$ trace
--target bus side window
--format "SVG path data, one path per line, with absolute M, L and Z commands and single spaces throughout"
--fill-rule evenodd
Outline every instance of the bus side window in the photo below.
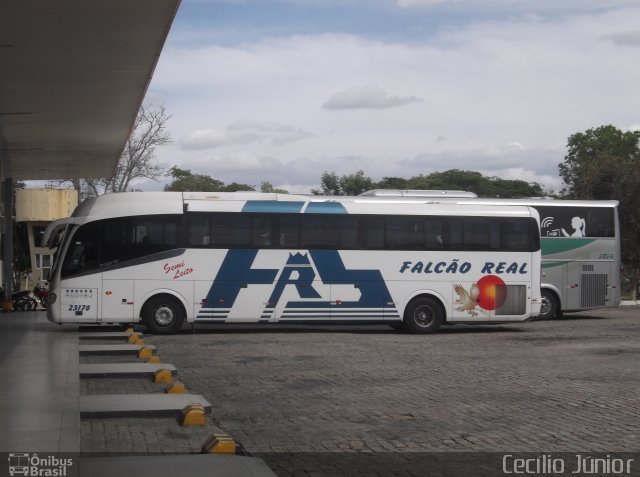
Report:
M 386 230 L 386 243 L 388 248 L 393 249 L 407 250 L 420 249 L 424 248 L 424 221 L 418 218 L 390 217 L 385 220 Z
M 427 218 L 424 222 L 425 235 L 424 236 L 425 241 L 424 245 L 427 250 L 440 250 L 444 248 L 443 231 L 443 221 L 438 218 Z
M 150 218 L 140 219 L 134 219 L 133 230 L 134 258 L 145 256 L 171 249 L 177 245 L 177 219 L 174 217 L 154 216 Z
M 98 268 L 99 260 L 99 223 L 93 222 L 80 227 L 76 232 L 67 251 L 61 272 L 62 277 L 65 277 L 94 270 Z
M 593 208 L 587 210 L 586 226 L 586 237 L 614 237 L 614 208 Z
M 214 214 L 211 219 L 211 243 L 217 247 L 243 247 L 251 245 L 251 222 L 248 216 L 237 214 Z
M 338 247 L 339 238 L 338 229 L 338 219 L 334 217 L 322 214 L 312 215 L 306 217 L 301 217 L 301 228 L 300 232 L 301 242 L 301 248 L 329 248 L 334 249 Z
M 278 221 L 279 229 L 279 233 L 278 246 L 282 247 L 299 248 L 298 231 L 298 217 L 279 217 Z
M 252 245 L 255 247 L 269 247 L 272 245 L 271 232 L 271 222 L 272 222 L 270 217 L 254 217 L 252 220 Z
M 348 250 L 350 249 L 358 249 L 358 219 L 351 217 L 342 217 L 339 221 L 340 237 L 339 248 Z
M 502 245 L 505 250 L 512 251 L 528 251 L 532 246 L 524 239 L 530 235 L 528 233 L 529 229 L 529 221 L 517 220 L 511 220 L 503 223 Z
M 450 219 L 448 222 L 448 234 L 447 238 L 445 242 L 446 248 L 454 250 L 459 250 L 463 249 L 463 245 L 462 224 L 461 220 L 457 219 Z
M 365 216 L 361 218 L 360 225 L 360 230 L 361 242 L 364 249 L 385 249 L 384 224 L 384 219 L 377 217 L 369 217 Z
M 190 215 L 188 219 L 187 232 L 187 242 L 188 246 L 195 247 L 209 246 L 211 242 L 211 230 L 209 217 L 205 215 Z

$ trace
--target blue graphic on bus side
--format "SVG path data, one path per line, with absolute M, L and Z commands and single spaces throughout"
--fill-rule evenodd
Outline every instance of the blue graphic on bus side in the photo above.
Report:
M 397 318 L 398 314 L 388 289 L 379 270 L 347 270 L 338 252 L 333 250 L 311 250 L 304 254 L 300 253 L 290 254 L 281 272 L 277 269 L 263 269 L 251 268 L 259 249 L 242 249 L 228 251 L 208 293 L 198 318 L 209 318 L 215 320 L 224 320 L 232 309 L 241 290 L 251 285 L 269 284 L 274 286 L 261 318 L 270 319 L 288 284 L 294 286 L 301 301 L 287 301 L 282 313 L 282 319 L 300 319 L 318 317 L 318 310 L 327 310 L 320 318 L 326 318 L 329 312 L 336 318 L 362 317 L 362 310 L 366 309 L 372 318 L 390 317 Z M 332 302 L 322 298 L 321 294 L 313 286 L 316 279 L 316 270 L 323 285 L 352 285 L 360 291 L 360 298 L 356 301 Z

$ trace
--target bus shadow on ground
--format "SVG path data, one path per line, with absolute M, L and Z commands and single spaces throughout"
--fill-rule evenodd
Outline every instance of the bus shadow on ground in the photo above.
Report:
M 284 325 L 280 324 L 258 325 L 196 325 L 195 334 L 273 334 L 290 333 L 307 334 L 311 333 L 320 334 L 361 334 L 384 335 L 392 334 L 400 336 L 421 336 L 402 331 L 397 331 L 385 325 L 355 326 L 351 325 Z M 524 331 L 515 327 L 495 325 L 470 326 L 466 325 L 446 325 L 431 335 L 436 336 L 440 334 L 493 333 L 517 332 Z M 183 327 L 179 334 L 189 334 L 193 333 L 191 328 Z M 430 336 L 427 334 L 422 336 Z
M 553 320 L 546 320 L 549 321 L 554 321 L 558 322 L 569 321 L 594 320 L 605 320 L 610 319 L 610 317 L 600 316 L 592 314 L 582 314 L 568 313 L 564 313 L 561 318 L 557 318 Z

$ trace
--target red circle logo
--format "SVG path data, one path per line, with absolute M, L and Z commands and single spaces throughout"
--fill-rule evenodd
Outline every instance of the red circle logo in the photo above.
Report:
M 485 310 L 494 310 L 504 304 L 506 300 L 506 291 L 505 282 L 500 277 L 493 275 L 486 275 L 477 282 L 477 286 L 479 290 L 479 294 L 477 300 L 478 305 Z

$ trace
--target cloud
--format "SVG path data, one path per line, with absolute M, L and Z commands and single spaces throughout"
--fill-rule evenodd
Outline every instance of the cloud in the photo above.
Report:
M 614 44 L 622 46 L 640 47 L 640 30 L 633 31 L 629 31 L 610 34 L 602 36 L 602 39 L 613 42 Z
M 480 171 L 489 176 L 497 176 L 512 179 L 536 180 L 549 187 L 554 188 L 560 184 L 560 180 L 557 174 L 557 166 L 562 160 L 566 151 L 563 146 L 553 147 L 540 147 L 527 150 L 517 143 L 479 149 L 459 150 L 450 150 L 437 153 L 422 153 L 413 158 L 402 161 L 402 167 L 407 171 L 417 171 L 421 169 L 429 172 L 453 169 L 459 169 Z M 519 168 L 529 171 L 524 177 L 511 176 L 507 177 L 503 175 L 505 171 Z M 526 177 L 534 177 L 539 179 L 530 179 Z
M 367 85 L 369 86 L 351 88 L 344 91 L 333 94 L 331 98 L 323 104 L 324 109 L 387 109 L 423 101 L 423 99 L 416 96 L 407 96 L 405 97 L 390 95 L 378 86 L 374 85 Z
M 265 143 L 280 145 L 301 140 L 313 136 L 313 134 L 290 125 L 271 122 L 247 121 L 238 121 L 231 124 L 223 131 L 211 130 L 195 130 L 186 134 L 180 141 L 181 147 L 185 149 L 197 150 Z
M 485 12 L 494 11 L 507 11 L 525 13 L 554 11 L 565 12 L 587 12 L 592 11 L 597 12 L 617 8 L 632 7 L 637 5 L 637 0 L 617 0 L 595 1 L 590 2 L 585 0 L 537 0 L 533 1 L 529 0 L 395 0 L 396 5 L 403 8 L 420 7 L 430 7 L 438 5 L 446 5 L 470 11 L 474 9 L 480 9 Z
M 246 121 L 239 121 L 229 125 L 227 129 L 231 131 L 252 131 L 264 134 L 274 144 L 281 145 L 315 136 L 313 134 L 288 124 L 283 124 L 275 122 L 265 122 L 244 120 Z
M 215 148 L 237 145 L 245 145 L 260 142 L 261 138 L 258 134 L 230 134 L 226 131 L 206 130 L 196 130 L 189 133 L 180 140 L 180 144 L 183 148 L 195 150 Z
M 322 170 L 350 173 L 362 168 L 369 175 L 410 177 L 415 174 L 452 169 L 481 170 L 496 176 L 522 168 L 550 187 L 559 181 L 557 165 L 564 159 L 566 140 L 571 134 L 608 123 L 623 128 L 638 124 L 637 79 L 640 75 L 640 64 L 630 60 L 629 49 L 605 38 L 637 30 L 640 8 L 577 15 L 485 17 L 434 32 L 429 38 L 405 42 L 395 37 L 382 40 L 349 34 L 294 35 L 230 45 L 200 45 L 183 49 L 167 44 L 149 91 L 164 98 L 171 116 L 172 135 L 183 140 L 157 150 L 161 162 L 211 174 L 223 180 L 259 184 L 261 176 L 275 184 L 287 183 L 317 187 Z M 411 98 L 428 100 L 428 107 L 390 107 L 378 115 L 363 107 L 398 102 Z M 343 115 L 318 106 L 333 100 L 341 106 L 361 106 Z M 379 85 L 346 90 L 346 85 Z
M 451 0 L 397 0 L 396 2 L 398 6 L 403 7 L 426 6 L 430 6 L 439 4 L 446 3 Z

